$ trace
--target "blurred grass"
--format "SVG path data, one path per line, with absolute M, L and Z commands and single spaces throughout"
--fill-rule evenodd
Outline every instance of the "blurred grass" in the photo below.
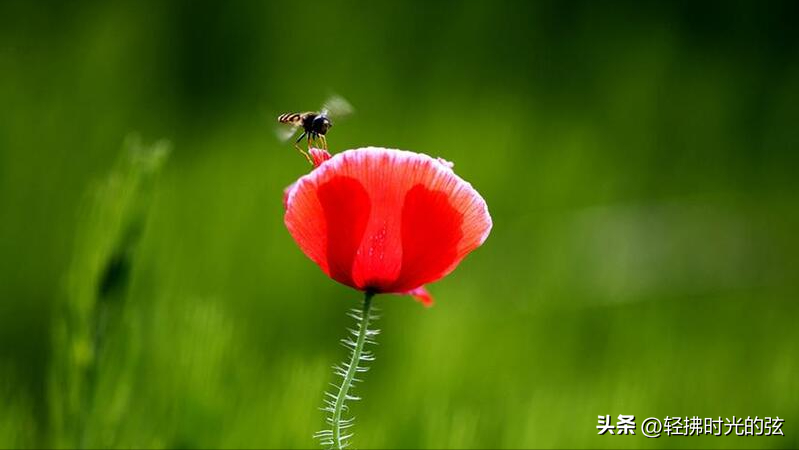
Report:
M 349 323 L 343 313 L 361 297 L 327 279 L 299 251 L 282 226 L 281 190 L 307 169 L 291 149 L 274 141 L 270 128 L 278 112 L 316 107 L 331 90 L 346 96 L 359 111 L 330 132 L 334 151 L 368 144 L 404 148 L 444 157 L 486 197 L 496 225 L 490 239 L 449 278 L 431 287 L 438 304 L 428 311 L 406 298 L 379 297 L 381 344 L 358 405 L 354 444 L 362 448 L 617 447 L 797 447 L 793 424 L 799 422 L 797 266 L 799 250 L 796 169 L 799 144 L 799 43 L 794 2 L 736 3 L 451 2 L 195 3 L 146 2 L 3 2 L 0 10 L 0 315 L 0 447 L 313 447 L 312 433 L 322 425 L 321 400 L 333 364 L 345 353 L 336 343 Z M 779 416 L 785 419 L 785 438 L 656 438 L 596 436 L 597 414 L 649 416 Z M 70 359 L 76 348 L 88 348 L 102 270 L 124 246 L 128 220 L 141 225 L 124 288 L 101 357 L 87 366 Z M 127 175 L 118 144 L 131 130 L 171 140 L 174 150 L 147 192 Z M 97 372 L 91 395 L 80 393 L 86 367 Z M 77 331 L 63 333 L 63 320 L 78 324 Z M 108 190 L 115 173 L 123 189 Z
M 145 147 L 136 136 L 131 136 L 127 141 L 120 160 L 106 180 L 91 189 L 90 195 L 80 213 L 81 219 L 73 252 L 73 259 L 68 270 L 65 303 L 56 306 L 57 310 L 53 317 L 53 342 L 48 395 L 51 409 L 50 424 L 53 430 L 53 444 L 58 447 L 79 447 L 94 446 L 91 433 L 101 433 L 105 438 L 104 446 L 118 444 L 114 437 L 131 395 L 132 370 L 136 365 L 141 344 L 142 324 L 129 318 L 136 316 L 127 301 L 133 262 L 147 218 L 152 195 L 154 178 L 169 153 L 168 143 L 164 142 Z

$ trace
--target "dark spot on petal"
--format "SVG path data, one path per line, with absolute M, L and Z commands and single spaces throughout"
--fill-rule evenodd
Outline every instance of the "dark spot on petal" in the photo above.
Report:
M 362 184 L 357 180 L 350 177 L 338 176 L 332 178 L 318 188 L 317 195 L 323 209 L 327 226 L 327 259 L 330 276 L 334 279 L 349 286 L 353 286 L 352 273 L 353 262 L 364 235 L 370 214 L 371 204 L 368 194 Z

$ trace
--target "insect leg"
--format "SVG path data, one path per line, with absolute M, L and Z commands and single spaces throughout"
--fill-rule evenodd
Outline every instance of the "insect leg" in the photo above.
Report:
M 328 150 L 328 145 L 326 141 L 326 136 L 324 135 L 319 135 L 321 141 L 324 149 L 327 150 Z
M 317 133 L 312 131 L 309 135 L 309 140 L 308 142 L 309 148 L 313 145 L 315 145 L 318 140 L 320 135 Z
M 305 151 L 299 146 L 299 142 L 301 141 L 303 137 L 305 137 L 307 133 L 303 132 L 296 141 L 295 140 L 294 146 L 305 158 L 312 166 L 313 162 L 311 158 L 306 151 Z

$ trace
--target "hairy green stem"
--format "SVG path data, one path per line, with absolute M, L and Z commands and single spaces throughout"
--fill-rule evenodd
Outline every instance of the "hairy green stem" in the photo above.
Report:
M 333 413 L 332 428 L 334 445 L 336 449 L 342 449 L 341 422 L 341 416 L 348 393 L 352 385 L 356 372 L 358 368 L 367 334 L 370 317 L 371 302 L 374 294 L 368 291 L 365 295 L 362 311 L 362 319 L 360 322 L 356 344 L 352 352 L 350 361 L 343 381 L 336 400 Z

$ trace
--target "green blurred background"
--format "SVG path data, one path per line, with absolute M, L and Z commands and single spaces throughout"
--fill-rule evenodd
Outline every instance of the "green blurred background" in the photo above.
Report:
M 404 297 L 379 296 L 381 344 L 354 409 L 356 447 L 799 447 L 799 298 L 799 179 L 799 9 L 796 2 L 452 2 L 446 1 L 152 2 L 2 2 L 0 12 L 0 447 L 317 447 L 311 435 L 322 427 L 322 392 L 333 378 L 330 366 L 346 355 L 339 342 L 361 295 L 329 280 L 299 251 L 282 224 L 282 189 L 309 169 L 300 156 L 273 137 L 273 121 L 280 112 L 313 109 L 334 91 L 352 102 L 358 111 L 329 134 L 333 151 L 374 144 L 444 156 L 486 198 L 495 223 L 491 237 L 448 278 L 430 287 L 438 302 L 429 310 Z M 596 435 L 598 414 L 649 416 L 783 417 L 785 437 L 625 437 Z

